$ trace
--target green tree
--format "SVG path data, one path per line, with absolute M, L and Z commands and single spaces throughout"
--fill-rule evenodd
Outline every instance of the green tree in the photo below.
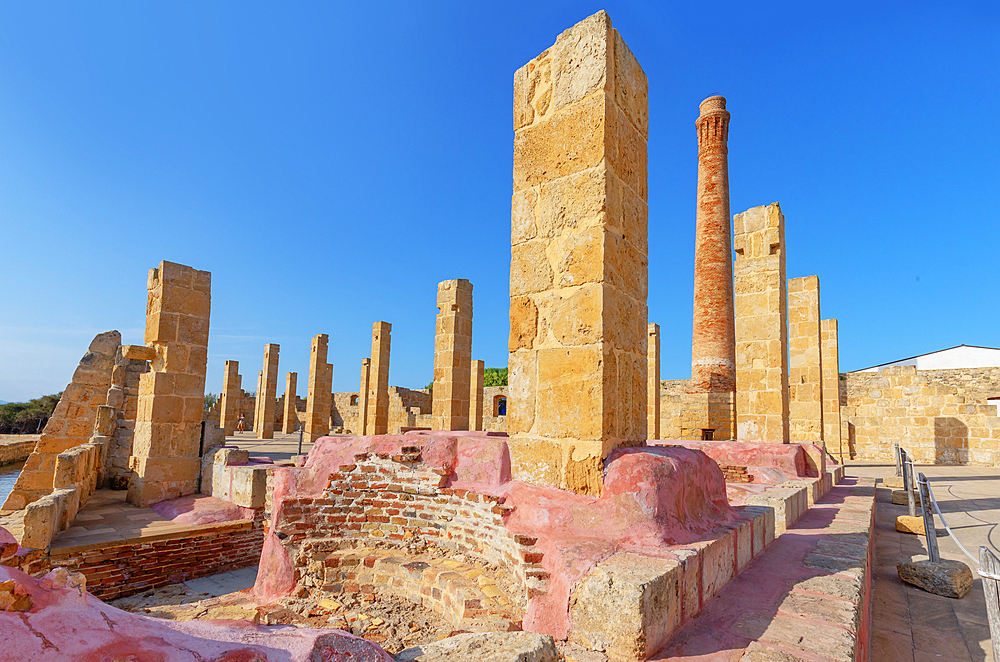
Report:
M 11 403 L 0 405 L 0 434 L 34 434 L 41 431 L 57 405 L 62 393 L 43 396 L 24 403 Z
M 504 368 L 485 368 L 484 373 L 484 386 L 508 386 L 508 368 Z
M 215 405 L 218 400 L 218 395 L 211 393 L 207 393 L 204 397 L 204 410 L 206 413 L 212 409 Z

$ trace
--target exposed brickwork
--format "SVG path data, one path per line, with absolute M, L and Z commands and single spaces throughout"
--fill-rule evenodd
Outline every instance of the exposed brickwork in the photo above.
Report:
M 86 574 L 88 592 L 103 600 L 126 596 L 152 588 L 253 565 L 259 561 L 264 535 L 264 516 L 261 508 L 252 520 L 242 520 L 192 528 L 189 532 L 80 547 L 31 552 L 27 556 L 0 558 L 0 564 L 16 567 L 34 576 L 40 576 L 55 567 L 63 567 Z
M 719 464 L 724 476 L 726 483 L 753 483 L 754 477 L 749 472 L 746 466 L 723 465 Z
M 420 453 L 414 448 L 405 448 L 403 454 L 395 456 L 362 454 L 357 456 L 357 464 L 344 466 L 330 476 L 329 485 L 319 498 L 286 499 L 275 528 L 287 546 L 299 548 L 291 551 L 297 567 L 308 566 L 308 559 L 300 557 L 311 541 L 337 539 L 333 544 L 348 547 L 367 539 L 404 542 L 418 537 L 438 547 L 481 559 L 510 578 L 511 584 L 521 588 L 520 593 L 512 596 L 522 608 L 536 593 L 545 591 L 548 575 L 541 565 L 542 555 L 534 547 L 536 539 L 511 533 L 503 525 L 503 515 L 507 509 L 500 498 L 464 490 L 443 487 L 449 477 L 445 471 L 425 469 L 420 463 Z M 298 580 L 308 586 L 322 583 L 302 576 Z
M 692 378 L 689 387 L 691 393 L 730 392 L 735 391 L 735 346 L 734 313 L 728 168 L 728 133 L 730 117 L 724 96 L 713 96 L 700 103 L 700 115 L 696 123 L 699 152 L 696 223 L 694 311 L 692 345 Z

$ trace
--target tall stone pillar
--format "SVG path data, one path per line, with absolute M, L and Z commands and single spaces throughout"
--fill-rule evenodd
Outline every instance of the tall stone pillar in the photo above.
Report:
M 484 375 L 484 361 L 480 360 L 476 360 L 471 362 L 470 370 L 471 374 L 469 420 L 469 429 L 475 431 L 483 431 L 483 425 Z
M 438 313 L 436 320 L 434 373 L 434 386 L 432 394 L 432 430 L 469 430 L 469 406 L 473 308 L 472 284 L 466 279 L 445 280 L 438 285 L 437 300 Z
M 820 292 L 818 275 L 788 279 L 789 400 L 790 440 L 820 443 L 824 440 L 821 348 L 820 311 Z
M 201 423 L 203 414 L 211 297 L 211 273 L 165 261 L 149 272 L 145 342 L 155 353 L 150 363 L 150 371 L 140 376 L 138 405 L 132 453 L 128 463 L 133 474 L 128 487 L 127 500 L 134 505 L 144 507 L 159 501 L 197 492 L 200 469 Z
M 258 371 L 257 386 L 255 397 L 254 419 L 253 426 L 253 430 L 255 433 L 259 433 L 259 427 L 263 419 L 261 412 L 263 401 L 263 370 Z
M 239 368 L 238 361 L 225 361 L 223 388 L 221 398 L 220 427 L 222 427 L 226 436 L 233 435 L 237 427 L 240 411 L 240 401 L 242 396 L 241 387 L 241 377 L 238 372 Z
M 371 366 L 368 393 L 366 434 L 373 435 L 383 435 L 388 433 L 389 385 L 389 367 L 391 324 L 383 321 L 373 323 Z
M 787 341 L 787 292 L 784 249 L 784 218 L 777 202 L 766 206 L 756 207 L 734 217 L 736 342 L 736 367 L 737 387 L 736 396 L 737 435 L 738 441 L 785 443 L 789 442 L 789 415 Z
M 358 434 L 363 436 L 367 434 L 368 426 L 369 397 L 371 366 L 371 358 L 366 358 L 362 360 L 362 367 L 359 392 L 358 409 L 358 423 L 359 429 Z
M 296 410 L 296 403 L 297 373 L 289 371 L 286 375 L 286 388 L 284 398 L 284 406 L 282 420 L 282 432 L 287 434 L 297 431 L 298 421 Z
M 259 391 L 261 420 L 257 426 L 257 439 L 273 439 L 277 396 L 279 354 L 280 346 L 276 344 L 270 343 L 265 346 L 261 384 L 261 391 Z
M 645 73 L 603 10 L 560 34 L 555 44 L 516 72 L 514 82 L 514 149 L 510 294 L 509 385 L 508 427 L 513 476 L 518 480 L 556 486 L 591 496 L 602 493 L 602 461 L 615 447 L 641 444 L 646 439 L 647 189 L 648 85 Z
M 838 321 L 834 319 L 821 320 L 820 328 L 821 334 L 821 348 L 822 380 L 824 440 L 828 453 L 837 455 L 839 460 L 843 462 L 844 452 L 842 447 L 839 368 L 838 329 Z
M 692 377 L 682 401 L 682 437 L 698 439 L 729 439 L 733 437 L 735 396 L 735 342 L 731 230 L 728 171 L 728 133 L 730 117 L 724 96 L 712 96 L 700 103 L 700 115 L 696 122 L 698 145 L 698 163 L 692 350 Z
M 311 340 L 311 348 L 304 431 L 309 441 L 314 441 L 318 438 L 329 433 L 332 393 L 332 365 L 327 362 L 328 354 L 328 334 L 318 334 Z
M 660 405 L 660 328 L 658 324 L 648 323 L 647 329 L 647 439 L 660 439 L 660 422 L 661 418 Z

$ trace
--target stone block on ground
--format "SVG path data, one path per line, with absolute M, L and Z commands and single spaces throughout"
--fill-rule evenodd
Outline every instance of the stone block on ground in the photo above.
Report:
M 958 561 L 943 559 L 937 562 L 924 559 L 919 561 L 902 562 L 897 564 L 897 571 L 901 580 L 934 594 L 959 599 L 965 596 L 972 587 L 973 577 L 971 570 L 965 563 Z
M 919 516 L 900 515 L 896 517 L 895 524 L 895 528 L 897 532 L 919 535 L 924 536 L 926 534 L 923 517 Z
M 570 603 L 570 611 L 573 627 L 569 639 L 592 650 L 604 651 L 615 660 L 644 660 L 665 644 L 670 635 L 679 625 L 681 617 L 681 582 L 683 568 L 675 561 L 623 553 L 614 556 L 600 564 L 583 579 L 573 593 Z M 732 561 L 731 554 L 728 562 L 731 573 Z
M 460 660 L 475 660 L 479 662 L 558 662 L 559 658 L 552 636 L 525 632 L 489 632 L 487 633 L 463 633 L 429 644 L 405 649 L 396 656 L 397 662 L 444 662 Z
M 905 490 L 899 489 L 901 490 L 893 490 L 891 498 L 892 505 L 908 505 L 908 497 Z M 915 491 L 914 496 L 915 503 L 919 505 L 920 501 L 919 496 Z
M 903 477 L 899 476 L 892 476 L 890 477 L 883 478 L 883 486 L 887 488 L 894 489 L 903 489 L 904 486 Z

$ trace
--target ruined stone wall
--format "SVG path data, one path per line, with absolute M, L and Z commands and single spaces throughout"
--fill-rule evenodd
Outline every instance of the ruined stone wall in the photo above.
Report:
M 128 464 L 133 448 L 133 442 L 138 405 L 140 376 L 149 371 L 149 363 L 143 360 L 129 359 L 122 359 L 119 364 L 124 373 L 124 382 L 123 386 L 124 400 L 122 407 L 117 410 L 117 418 L 114 431 L 109 440 L 105 462 L 106 481 L 105 486 L 114 489 L 126 489 L 131 472 Z
M 19 510 L 53 492 L 58 455 L 73 448 L 87 443 L 93 434 L 98 408 L 106 403 L 116 356 L 121 346 L 121 336 L 117 330 L 97 335 L 80 362 L 47 423 L 38 442 L 20 473 L 14 486 L 4 505 L 4 509 Z
M 987 398 L 1000 397 L 1000 368 L 919 371 L 913 366 L 888 367 L 878 373 L 846 373 L 840 381 L 842 413 L 847 434 L 841 445 L 844 459 L 892 460 L 892 444 L 898 442 L 911 452 L 917 462 L 924 463 L 1000 466 L 1000 420 L 996 406 L 987 404 Z

